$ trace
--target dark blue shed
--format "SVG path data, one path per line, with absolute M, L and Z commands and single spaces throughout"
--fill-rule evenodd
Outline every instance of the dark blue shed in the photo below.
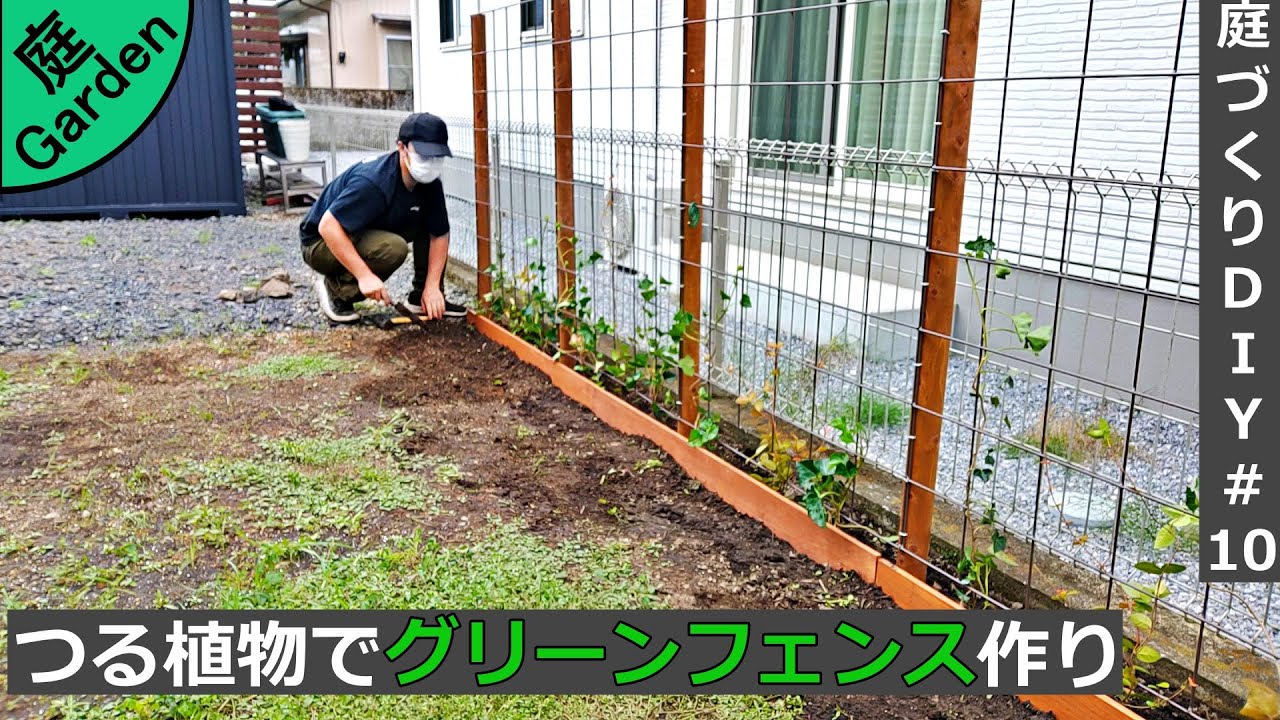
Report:
M 217 214 L 244 214 L 245 208 L 233 69 L 231 20 L 227 1 L 200 0 L 193 4 L 192 36 L 185 62 L 166 102 L 147 127 L 125 149 L 93 171 L 62 184 L 31 192 L 0 195 L 0 217 L 53 215 L 123 217 L 142 214 L 150 216 Z

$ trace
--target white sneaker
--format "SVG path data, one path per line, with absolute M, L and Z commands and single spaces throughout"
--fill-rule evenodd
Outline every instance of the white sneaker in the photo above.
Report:
M 327 318 L 336 323 L 351 323 L 359 320 L 360 316 L 350 304 L 335 303 L 327 288 L 324 276 L 317 275 L 315 282 L 315 290 L 321 310 Z

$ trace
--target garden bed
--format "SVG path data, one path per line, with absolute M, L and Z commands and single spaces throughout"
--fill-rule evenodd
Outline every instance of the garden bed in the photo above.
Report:
M 45 353 L 5 357 L 0 407 L 0 591 L 9 607 L 376 607 L 477 606 L 754 608 L 889 607 L 887 596 L 853 576 L 819 567 L 699 486 L 654 445 L 612 430 L 553 387 L 546 378 L 463 323 L 440 323 L 429 332 L 356 330 L 229 337 L 173 343 L 127 354 Z M 1030 718 L 1037 713 L 1009 698 L 853 698 L 688 698 L 530 699 L 522 704 L 499 698 L 325 698 L 304 714 L 334 717 L 372 711 L 389 716 L 518 717 L 818 717 L 913 718 Z M 174 711 L 183 701 L 219 717 L 294 716 L 305 706 L 300 698 L 147 699 L 123 702 L 124 716 Z M 15 717 L 99 717 L 104 700 L 7 698 L 6 710 Z

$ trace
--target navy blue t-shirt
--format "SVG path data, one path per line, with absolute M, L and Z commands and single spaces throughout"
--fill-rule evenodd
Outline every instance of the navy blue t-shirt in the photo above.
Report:
M 425 184 L 417 184 L 412 192 L 406 188 L 402 178 L 398 152 L 392 152 L 352 166 L 329 183 L 300 226 L 302 245 L 307 247 L 320 239 L 319 224 L 326 211 L 331 212 L 347 233 L 351 235 L 370 229 L 392 232 L 410 241 L 426 233 L 429 238 L 448 234 L 450 227 L 442 184 L 440 180 Z

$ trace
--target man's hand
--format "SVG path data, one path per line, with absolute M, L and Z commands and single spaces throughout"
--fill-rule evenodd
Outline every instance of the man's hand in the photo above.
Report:
M 438 287 L 430 287 L 424 291 L 422 297 L 422 310 L 424 315 L 431 320 L 436 320 L 443 317 L 445 310 L 445 299 Z
M 390 305 L 391 301 L 390 297 L 382 280 L 375 275 L 369 275 L 358 278 L 358 282 L 359 288 L 364 297 L 368 299 L 384 305 Z

